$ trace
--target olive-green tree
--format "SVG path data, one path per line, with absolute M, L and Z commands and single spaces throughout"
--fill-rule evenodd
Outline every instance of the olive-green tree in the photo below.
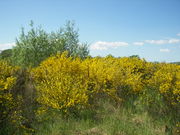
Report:
M 4 59 L 9 61 L 10 57 L 11 59 L 12 53 L 12 49 L 5 49 L 7 50 L 2 50 L 0 53 L 0 59 Z
M 19 65 L 25 67 L 29 67 L 27 66 L 33 67 L 39 65 L 39 63 L 48 57 L 57 53 L 60 52 L 68 51 L 69 52 L 69 56 L 75 57 L 80 56 L 78 57 L 84 58 L 88 56 L 89 52 L 87 44 L 80 44 L 79 41 L 79 36 L 78 31 L 75 27 L 74 23 L 70 21 L 67 22 L 64 27 L 60 28 L 60 31 L 48 33 L 40 27 L 35 28 L 32 21 L 31 20 L 30 26 L 31 28 L 26 34 L 23 27 L 20 36 L 16 40 L 16 45 L 12 50 L 12 62 L 17 65 Z

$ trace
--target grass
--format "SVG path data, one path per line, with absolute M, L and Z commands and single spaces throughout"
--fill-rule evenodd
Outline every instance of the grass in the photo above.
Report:
M 144 110 L 145 111 L 140 110 L 140 111 L 131 105 L 125 106 L 127 107 L 121 106 L 116 106 L 111 103 L 108 101 L 101 101 L 97 103 L 98 108 L 97 108 L 93 110 L 85 110 L 81 112 L 80 111 L 81 117 L 73 117 L 64 118 L 59 114 L 44 122 L 43 123 L 34 125 L 36 129 L 36 135 L 170 135 L 174 133 L 171 133 L 165 132 L 168 119 L 169 118 L 165 118 L 161 117 L 159 119 L 155 119 Z

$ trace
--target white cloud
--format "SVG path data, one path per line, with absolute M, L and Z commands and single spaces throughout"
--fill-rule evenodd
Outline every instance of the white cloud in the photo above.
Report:
M 0 50 L 3 50 L 13 48 L 11 47 L 15 46 L 15 43 L 2 43 L 4 44 L 0 44 Z
M 143 46 L 144 44 L 144 42 L 135 42 L 132 44 L 139 46 Z
M 100 41 L 93 43 L 90 47 L 91 50 L 106 50 L 110 48 L 115 48 L 124 46 L 128 46 L 128 43 L 126 42 L 107 42 Z
M 165 53 L 170 52 L 170 49 L 166 49 L 168 48 L 164 49 L 160 49 L 160 52 L 167 52 Z
M 168 40 L 169 44 L 180 43 L 180 39 L 170 39 Z
M 145 40 L 146 43 L 153 44 L 160 44 L 158 45 L 162 44 L 166 44 L 167 42 L 167 40 Z
M 172 38 L 173 39 L 163 40 L 145 40 L 146 43 L 151 44 L 155 44 L 159 45 L 166 44 L 173 44 L 180 43 L 180 39 L 176 39 Z
M 180 33 L 178 33 L 177 36 L 180 36 Z

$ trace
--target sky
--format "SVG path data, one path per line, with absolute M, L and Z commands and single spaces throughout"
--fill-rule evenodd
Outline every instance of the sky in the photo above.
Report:
M 21 27 L 28 28 L 31 19 L 34 21 L 35 25 L 41 25 L 45 30 L 49 32 L 57 30 L 65 24 L 67 20 L 71 20 L 75 22 L 76 26 L 79 30 L 79 36 L 80 42 L 84 43 L 85 42 L 89 44 L 90 54 L 93 56 L 105 56 L 110 54 L 116 57 L 121 57 L 125 56 L 138 55 L 142 58 L 144 58 L 148 61 L 171 62 L 180 61 L 180 0 L 0 0 L 0 50 L 11 48 L 15 45 L 15 40 L 20 35 Z

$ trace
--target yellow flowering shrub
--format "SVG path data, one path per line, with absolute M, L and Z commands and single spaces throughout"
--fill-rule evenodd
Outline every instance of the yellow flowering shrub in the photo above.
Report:
M 7 64 L 8 63 L 4 61 L 0 61 L 0 91 L 3 91 L 11 89 L 13 85 L 14 85 L 16 81 L 16 77 L 12 76 L 13 72 L 14 74 L 15 68 L 12 67 Z
M 118 68 L 119 66 L 118 70 L 120 70 L 117 72 L 122 72 L 118 75 L 120 75 L 119 78 L 123 78 L 121 80 L 122 84 L 119 84 L 123 86 L 124 85 L 129 86 L 127 87 L 131 90 L 126 93 L 128 94 L 128 92 L 131 93 L 136 93 L 140 92 L 143 88 L 144 87 L 144 83 L 143 83 L 145 80 L 144 76 L 146 69 L 146 62 L 137 58 L 128 58 L 124 57 L 126 58 L 120 58 L 118 61 Z
M 115 93 L 116 92 L 114 86 L 113 81 L 113 77 L 115 73 L 115 71 L 113 67 L 113 59 L 109 59 L 101 58 L 95 57 L 97 58 L 89 58 L 83 61 L 82 64 L 84 68 L 85 66 L 85 72 L 87 83 L 88 84 L 87 89 L 90 93 L 90 96 L 94 97 L 92 98 L 97 98 L 94 96 L 100 95 L 107 94 L 105 95 L 111 96 L 115 98 L 116 98 Z
M 12 121 L 12 115 L 14 112 L 13 110 L 16 103 L 14 100 L 12 88 L 16 83 L 16 77 L 14 75 L 18 68 L 10 66 L 6 61 L 0 60 L 0 125 L 1 123 L 3 128 L 5 122 L 9 121 L 11 119 Z
M 8 65 L 8 63 L 4 61 L 0 61 L 0 103 L 2 107 L 4 103 L 4 101 L 6 101 L 11 102 L 12 100 L 12 95 L 10 91 L 11 91 L 11 89 L 16 82 L 16 77 L 13 76 L 13 75 L 16 70 L 17 69 L 13 67 Z
M 120 58 L 106 57 L 104 58 L 96 57 L 94 58 L 89 58 L 83 61 L 82 63 L 86 68 L 85 72 L 86 71 L 88 82 L 88 90 L 91 91 L 93 98 L 95 98 L 94 94 L 95 94 L 99 93 L 108 95 L 117 101 L 121 101 L 121 99 L 123 95 L 136 94 L 140 92 L 143 89 L 145 80 L 145 75 L 148 71 L 146 68 L 146 62 L 137 58 L 126 58 L 128 57 Z
M 81 64 L 81 60 L 77 58 L 77 59 L 72 60 L 72 58 L 67 58 L 67 53 L 63 53 L 62 55 L 60 54 L 57 55 L 49 58 L 40 64 L 40 66 L 32 70 L 32 74 L 34 78 L 36 90 L 37 90 L 37 101 L 42 104 L 46 106 L 67 111 L 67 109 L 75 107 L 80 107 L 87 104 L 88 99 L 86 87 L 86 79 L 84 75 L 84 69 Z
M 68 58 L 66 56 L 66 52 L 49 58 L 43 62 L 42 62 L 40 66 L 32 70 L 33 75 L 38 95 L 38 102 L 50 107 L 58 109 L 65 109 L 73 107 L 79 104 L 86 105 L 90 100 L 94 100 L 100 96 L 106 95 L 112 98 L 117 101 L 121 101 L 121 92 L 125 93 L 125 95 L 132 94 L 140 93 L 145 85 L 146 77 L 148 73 L 146 66 L 147 62 L 144 61 L 137 58 L 118 58 L 108 57 L 102 58 L 98 57 L 92 58 L 88 58 L 84 60 Z
M 179 65 L 169 64 L 159 64 L 159 67 L 150 81 L 150 82 L 151 87 L 154 87 L 158 89 L 159 91 L 165 98 L 170 104 L 176 104 L 180 102 L 180 67 Z
M 120 103 L 123 100 L 127 100 L 131 96 L 143 98 L 151 104 L 159 99 L 152 97 L 158 94 L 164 97 L 168 103 L 175 104 L 179 103 L 180 97 L 179 98 L 180 90 L 180 66 L 175 65 L 171 64 L 155 63 L 147 62 L 144 59 L 124 57 L 122 58 L 106 57 L 102 57 L 88 58 L 81 60 L 79 58 L 73 59 L 71 57 L 67 58 L 67 53 L 63 53 L 49 58 L 41 63 L 39 67 L 33 69 L 31 73 L 34 79 L 35 85 L 37 92 L 37 100 L 39 103 L 49 107 L 61 110 L 66 110 L 70 108 L 76 108 L 83 107 L 96 102 L 100 98 L 105 98 L 109 97 Z

